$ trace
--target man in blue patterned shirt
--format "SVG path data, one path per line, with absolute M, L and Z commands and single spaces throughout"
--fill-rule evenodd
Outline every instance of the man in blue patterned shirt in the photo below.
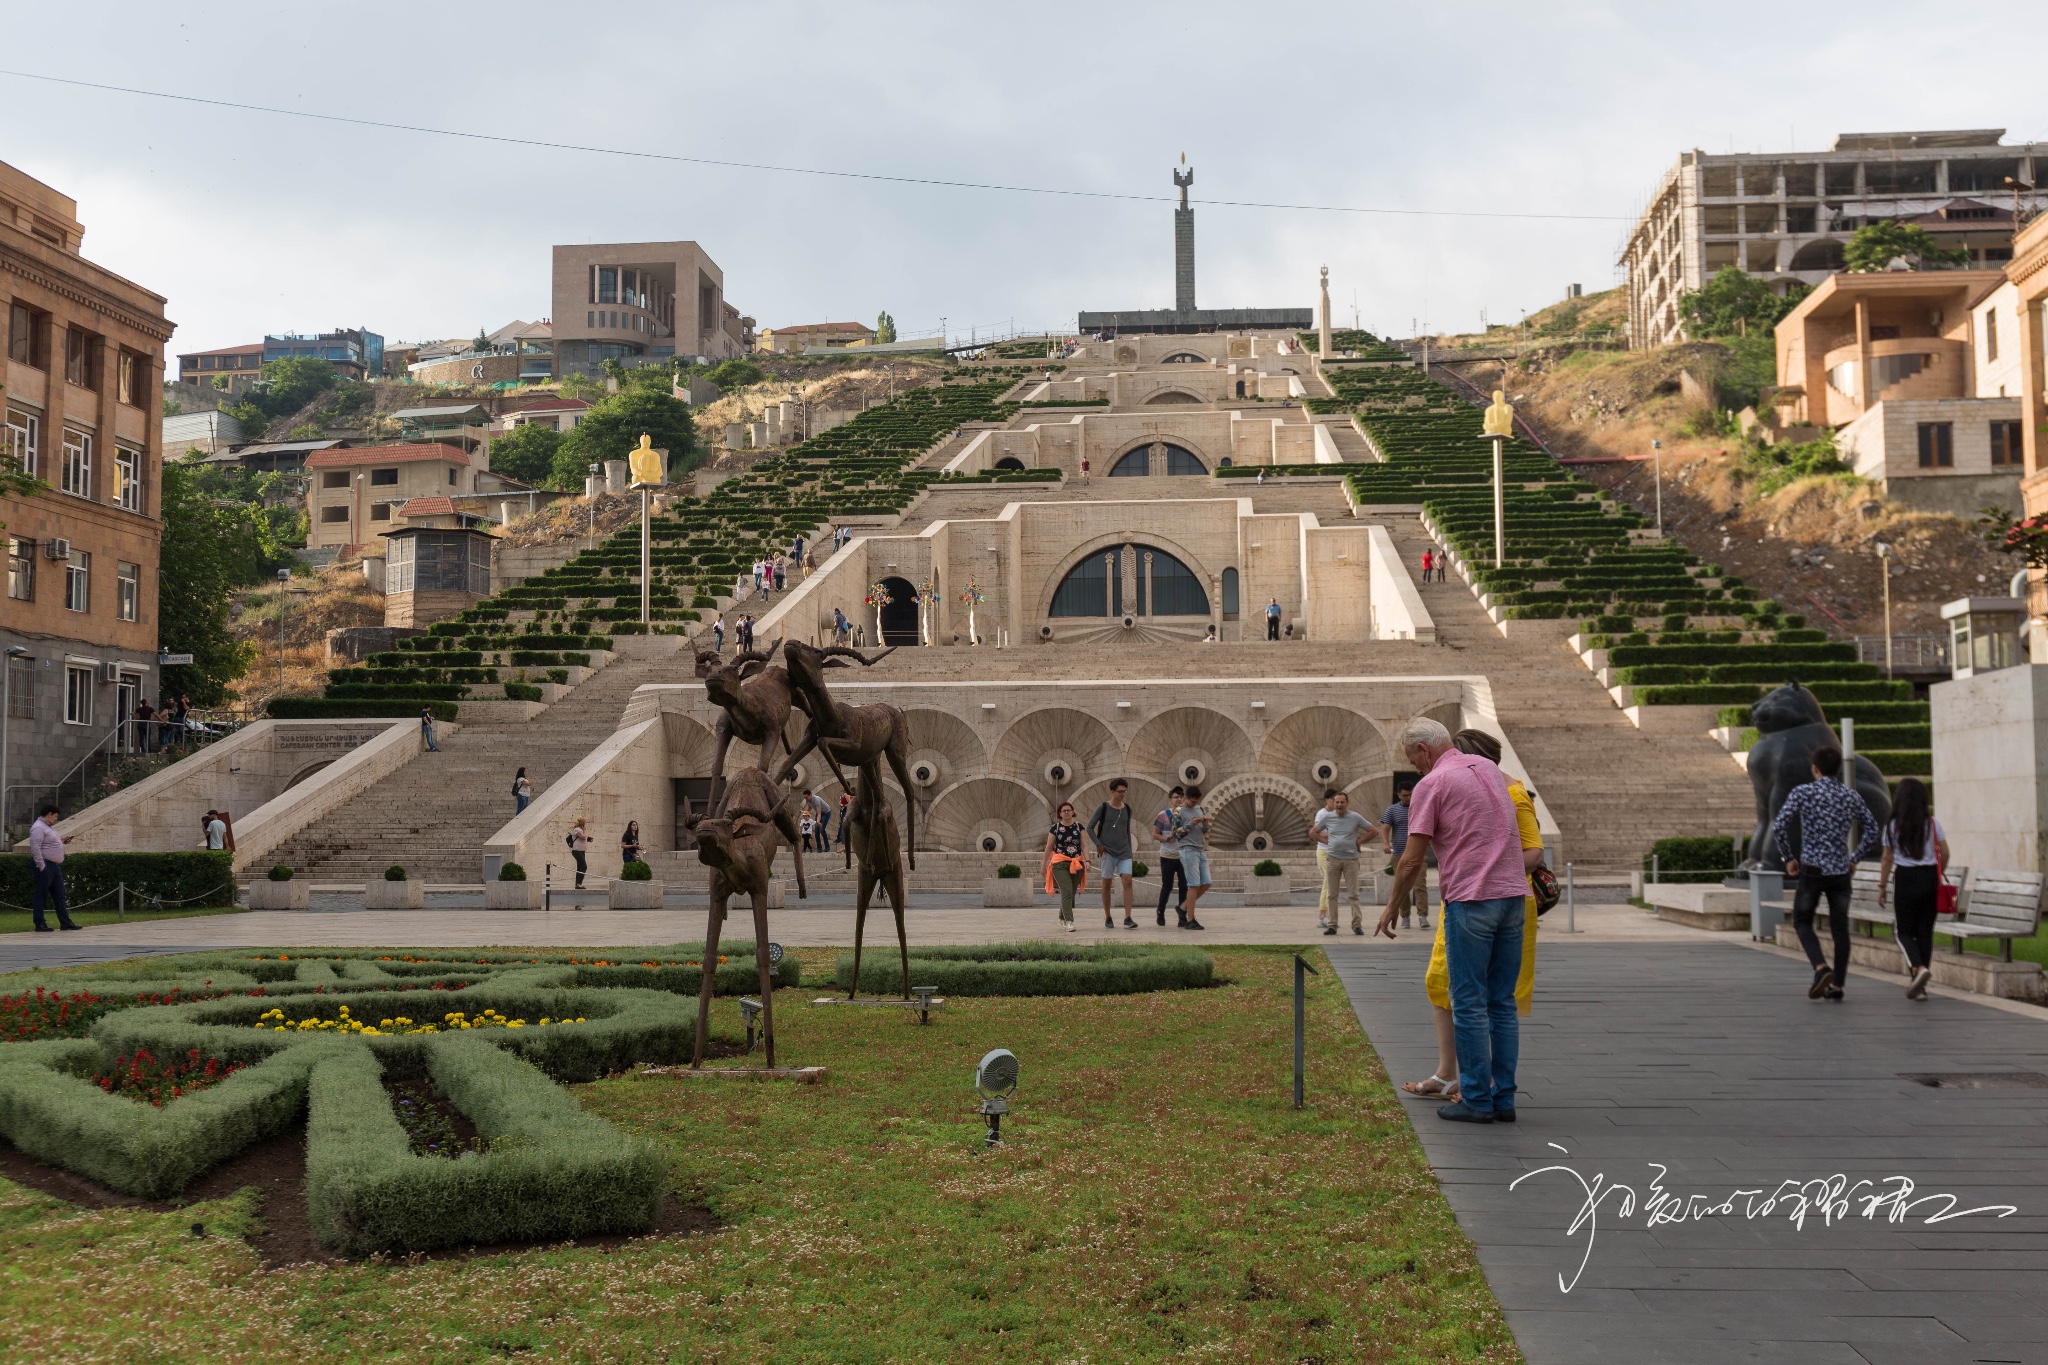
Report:
M 1880 831 L 1868 807 L 1853 787 L 1839 780 L 1844 755 L 1830 744 L 1816 750 L 1812 758 L 1813 782 L 1792 789 L 1771 826 L 1777 849 L 1786 856 L 1786 874 L 1797 879 L 1792 913 L 1795 931 L 1816 972 L 1808 997 L 1842 1000 L 1850 951 L 1849 910 L 1853 865 L 1877 853 Z M 1822 895 L 1827 898 L 1836 964 L 1830 973 L 1814 927 L 1815 914 Z M 1848 843 L 1852 824 L 1859 834 L 1853 851 Z

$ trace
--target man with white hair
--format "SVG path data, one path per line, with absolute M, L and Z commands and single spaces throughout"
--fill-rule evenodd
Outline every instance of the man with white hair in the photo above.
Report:
M 1448 730 L 1435 720 L 1411 720 L 1399 736 L 1404 758 L 1421 775 L 1411 795 L 1408 841 L 1398 865 L 1388 904 L 1375 931 L 1389 937 L 1432 848 L 1437 855 L 1442 902 L 1440 924 L 1446 951 L 1461 1097 L 1437 1110 L 1442 1119 L 1480 1123 L 1514 1122 L 1519 1035 L 1514 991 L 1520 971 L 1527 886 L 1514 808 L 1503 772 L 1487 758 L 1455 751 Z

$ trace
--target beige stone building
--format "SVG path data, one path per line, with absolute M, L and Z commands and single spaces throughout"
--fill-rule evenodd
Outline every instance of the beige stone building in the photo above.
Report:
M 8 558 L 8 593 L 0 602 L 0 647 L 6 648 L 10 764 L 4 822 L 21 826 L 31 805 L 88 753 L 127 738 L 124 722 L 142 697 L 158 693 L 157 650 L 181 642 L 160 639 L 158 628 L 163 370 L 171 328 L 161 297 L 82 256 L 83 229 L 74 200 L 0 162 L 0 304 L 8 331 L 0 455 L 47 486 L 34 497 L 0 496 Z
M 763 329 L 757 334 L 754 349 L 760 352 L 798 354 L 813 348 L 838 348 L 873 342 L 875 330 L 857 322 L 828 322 Z
M 556 376 L 602 374 L 604 360 L 612 359 L 632 367 L 680 356 L 718 362 L 751 349 L 753 321 L 726 302 L 723 271 L 696 242 L 680 242 L 558 246 L 553 249 L 552 328 Z
M 315 549 L 361 549 L 375 544 L 382 533 L 394 529 L 397 510 L 412 499 L 476 494 L 478 475 L 489 469 L 487 455 L 440 442 L 324 450 L 307 457 L 309 530 L 308 547 Z

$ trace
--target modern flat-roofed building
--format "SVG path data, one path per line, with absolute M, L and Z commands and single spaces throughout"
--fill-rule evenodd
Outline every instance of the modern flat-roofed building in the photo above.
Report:
M 858 322 L 828 322 L 763 329 L 758 333 L 754 349 L 767 353 L 801 353 L 812 348 L 836 348 L 873 342 L 875 330 Z
M 257 343 L 178 355 L 179 382 L 196 385 L 210 385 L 238 393 L 258 382 L 264 357 L 264 344 Z
M 328 360 L 341 378 L 358 380 L 383 374 L 383 337 L 359 328 L 346 328 L 310 336 L 294 334 L 266 335 L 263 341 L 263 360 L 268 361 L 306 357 Z
M 2004 129 L 1841 134 L 1825 153 L 1715 153 L 1684 151 L 1660 182 L 1624 245 L 1621 261 L 1628 271 L 1630 344 L 1637 348 L 1666 344 L 1685 336 L 1678 301 L 1726 266 L 1738 268 L 1783 287 L 1795 280 L 1814 286 L 1843 267 L 1843 246 L 1860 226 L 1892 219 L 1926 228 L 1943 246 L 1967 249 L 1972 267 L 1997 269 L 2011 257 L 2013 192 L 2007 180 L 2034 185 L 2038 158 L 2048 164 L 2048 143 L 2004 144 Z M 2027 191 L 2020 202 L 2030 207 L 2039 197 Z
M 746 353 L 752 321 L 725 302 L 723 272 L 694 241 L 560 246 L 553 248 L 552 327 L 556 376 L 599 374 L 608 358 L 633 368 L 650 363 L 666 364 L 670 357 L 700 358 L 713 363 Z
M 53 796 L 56 783 L 102 745 L 133 742 L 132 728 L 122 724 L 145 694 L 158 694 L 157 648 L 179 649 L 182 641 L 158 638 L 163 369 L 171 330 L 162 297 L 85 259 L 75 200 L 0 162 L 0 312 L 7 334 L 0 454 L 48 486 L 35 496 L 0 495 L 7 560 L 7 593 L 0 601 L 0 649 L 5 655 L 9 757 L 4 823 L 18 830 L 31 818 L 30 805 Z

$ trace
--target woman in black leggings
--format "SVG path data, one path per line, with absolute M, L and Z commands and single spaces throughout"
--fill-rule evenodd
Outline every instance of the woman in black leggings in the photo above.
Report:
M 1909 999 L 1924 1000 L 1931 973 L 1932 939 L 1938 911 L 1938 888 L 1950 854 L 1943 830 L 1931 814 L 1927 787 L 1916 778 L 1901 780 L 1894 801 L 1892 817 L 1884 829 L 1879 894 L 1880 909 L 1896 874 L 1895 924 L 1897 937 L 1912 974 L 1906 993 Z

